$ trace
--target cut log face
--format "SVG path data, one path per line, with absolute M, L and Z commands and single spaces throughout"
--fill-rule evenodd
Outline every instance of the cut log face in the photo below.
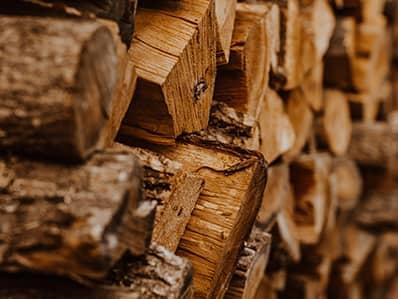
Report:
M 118 60 L 114 42 L 108 28 L 96 22 L 65 19 L 55 19 L 31 17 L 2 17 L 0 21 L 0 33 L 3 49 L 0 54 L 2 69 L 0 76 L 0 95 L 2 99 L 0 105 L 0 145 L 3 150 L 8 149 L 31 154 L 75 160 L 84 158 L 96 147 L 102 131 L 109 117 L 113 94 L 116 88 L 118 76 L 117 72 Z
M 224 298 L 245 298 L 249 299 L 254 297 L 258 288 L 261 283 L 264 276 L 264 271 L 266 267 L 268 260 L 271 242 L 271 235 L 254 226 L 248 239 L 245 243 L 243 248 L 241 251 L 237 266 L 227 291 Z
M 196 298 L 222 298 L 232 275 L 238 256 L 240 247 L 248 234 L 257 214 L 265 186 L 266 176 L 266 168 L 263 158 L 259 154 L 233 146 L 223 145 L 203 136 L 189 135 L 179 142 L 176 147 L 144 145 L 168 158 L 182 163 L 185 170 L 194 172 L 205 180 L 205 185 L 193 212 L 178 248 L 177 254 L 190 259 L 195 270 L 194 279 L 194 290 Z
M 143 183 L 144 197 L 148 200 L 157 202 L 155 222 L 152 239 L 156 244 L 163 246 L 169 250 L 175 252 L 197 201 L 202 190 L 204 180 L 197 175 L 184 171 L 181 163 L 169 159 L 152 151 L 140 148 L 124 146 L 120 144 L 116 144 L 114 148 L 118 151 L 125 151 L 134 154 L 144 168 Z
M 226 103 L 240 112 L 246 113 L 255 117 L 257 113 L 259 101 L 261 100 L 268 83 L 270 64 L 266 23 L 272 11 L 270 5 L 262 4 L 252 4 L 238 3 L 235 24 L 232 40 L 230 58 L 229 64 L 219 68 L 216 82 L 214 99 Z
M 0 214 L 2 221 L 0 228 L 0 269 L 10 271 L 31 270 L 70 276 L 74 278 L 101 278 L 126 249 L 130 249 L 134 255 L 142 255 L 149 245 L 154 218 L 154 205 L 140 200 L 140 167 L 132 155 L 112 153 L 101 153 L 93 156 L 86 164 L 79 166 L 63 166 L 26 160 L 13 157 L 3 158 L 0 164 L 1 191 L 0 196 Z
M 134 16 L 137 4 L 137 0 L 101 0 L 103 1 L 89 0 L 82 1 L 76 0 L 4 0 L 0 8 L 0 13 L 5 14 L 19 15 L 68 17 L 77 18 L 93 18 L 98 17 L 112 20 L 118 22 L 121 37 L 124 43 L 129 47 L 134 30 Z M 70 26 L 77 26 L 76 24 Z
M 358 202 L 362 193 L 363 184 L 361 175 L 360 171 L 355 162 L 349 159 L 343 158 L 338 159 L 334 159 L 333 163 L 332 172 L 331 176 L 334 178 L 335 186 L 335 191 L 338 202 L 337 205 L 340 210 L 350 210 L 354 208 Z
M 293 186 L 295 202 L 294 218 L 297 225 L 298 237 L 301 242 L 305 244 L 312 244 L 317 243 L 324 227 L 327 216 L 328 196 L 328 176 L 330 172 L 331 164 L 330 155 L 326 154 L 320 154 L 302 155 L 291 164 L 290 171 L 290 180 Z
M 261 144 L 259 150 L 264 156 L 268 163 L 271 163 L 288 151 L 293 148 L 296 138 L 295 131 L 287 113 L 286 113 L 282 100 L 275 91 L 268 89 L 265 95 L 258 118 L 258 123 L 260 132 Z
M 153 245 L 144 256 L 138 258 L 127 255 L 112 269 L 107 280 L 87 287 L 65 279 L 55 277 L 41 276 L 29 274 L 2 274 L 0 281 L 0 299 L 65 299 L 69 298 L 84 299 L 184 299 L 191 289 L 192 275 L 192 266 L 187 260 L 176 256 L 166 250 L 160 246 Z
M 324 91 L 324 98 L 325 104 L 323 117 L 318 121 L 316 131 L 320 144 L 326 144 L 332 153 L 336 155 L 344 155 L 348 148 L 351 138 L 352 127 L 348 102 L 346 96 L 341 92 L 337 90 L 328 89 Z
M 230 50 L 235 19 L 236 14 L 236 10 L 237 0 L 215 0 L 215 6 L 217 26 L 217 65 L 221 65 L 229 63 Z
M 213 96 L 216 66 L 216 46 L 215 9 L 213 0 L 204 0 L 196 1 L 194 7 L 191 1 L 183 0 L 177 3 L 173 1 L 162 1 L 148 8 L 139 8 L 136 17 L 136 32 L 129 52 L 136 67 L 138 76 L 137 89 L 131 105 L 124 120 L 125 127 L 123 133 L 148 140 L 157 143 L 174 143 L 176 137 L 182 134 L 201 130 L 207 126 L 211 102 Z
M 300 89 L 295 89 L 289 94 L 286 106 L 286 110 L 295 133 L 295 142 L 291 149 L 283 156 L 284 160 L 288 161 L 292 160 L 299 155 L 302 150 L 307 142 L 311 134 L 314 118 L 313 114 L 308 104 L 302 99 L 303 91 Z

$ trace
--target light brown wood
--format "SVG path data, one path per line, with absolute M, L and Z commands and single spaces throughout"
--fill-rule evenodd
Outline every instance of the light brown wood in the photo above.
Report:
M 344 155 L 347 151 L 351 138 L 352 127 L 348 102 L 345 94 L 335 89 L 326 89 L 323 94 L 325 105 L 323 115 L 317 122 L 316 133 L 320 144 L 327 145 L 328 149 L 334 154 L 339 156 Z
M 261 282 L 256 292 L 255 299 L 265 299 L 263 298 L 270 299 L 277 299 L 278 297 L 277 292 L 274 290 L 273 289 L 269 280 L 265 277 L 264 277 Z
M 237 0 L 215 0 L 215 9 L 217 25 L 217 65 L 221 65 L 229 63 L 230 50 L 235 20 Z
M 243 248 L 241 251 L 237 266 L 224 298 L 244 298 L 250 299 L 254 297 L 258 288 L 262 281 L 268 260 L 271 243 L 271 235 L 254 226 L 249 237 L 245 243 Z
M 142 255 L 149 246 L 154 220 L 154 204 L 141 200 L 140 185 L 140 168 L 135 158 L 130 154 L 113 152 L 97 153 L 85 165 L 67 166 L 39 162 L 13 157 L 3 158 L 0 163 L 0 178 L 2 192 L 0 198 L 0 211 L 2 222 L 0 229 L 0 269 L 8 271 L 17 271 L 30 270 L 69 276 L 75 279 L 88 278 L 98 279 L 104 277 L 109 269 L 122 255 L 127 249 L 136 255 Z
M 47 276 L 35 274 L 2 274 L 0 281 L 0 298 L 15 299 L 65 299 L 69 298 L 84 299 L 156 299 L 185 299 L 191 288 L 192 278 L 192 267 L 188 260 L 176 256 L 160 246 L 156 245 L 152 245 L 150 249 L 142 256 L 138 258 L 127 255 L 126 254 L 112 270 L 106 279 L 95 283 L 91 283 L 87 286 L 75 283 L 71 281 L 53 276 Z
M 257 118 L 260 134 L 260 145 L 259 149 L 269 164 L 275 160 L 288 151 L 293 148 L 296 138 L 295 132 L 292 124 L 285 110 L 282 100 L 274 90 L 267 89 L 262 103 L 259 104 L 260 112 Z
M 310 136 L 312 129 L 314 118 L 313 114 L 308 104 L 303 99 L 303 91 L 300 89 L 295 89 L 288 94 L 286 106 L 286 110 L 295 133 L 295 142 L 292 148 L 283 156 L 284 160 L 288 161 L 292 160 L 299 155 L 302 150 L 307 142 Z
M 201 130 L 207 126 L 214 86 L 216 63 L 216 33 L 214 0 L 199 0 L 194 3 L 188 0 L 182 0 L 177 3 L 173 1 L 165 1 L 159 2 L 149 8 L 139 8 L 136 15 L 136 30 L 130 50 L 130 56 L 137 69 L 138 78 L 137 87 L 133 100 L 124 120 L 123 133 L 157 143 L 174 143 L 174 139 L 181 134 Z
M 181 162 L 185 170 L 196 173 L 205 180 L 205 184 L 180 243 L 177 254 L 190 259 L 195 270 L 194 279 L 195 298 L 222 298 L 225 292 L 236 264 L 240 248 L 245 238 L 249 233 L 257 213 L 265 186 L 266 176 L 266 168 L 262 155 L 234 146 L 224 145 L 216 141 L 211 137 L 196 135 L 188 135 L 174 147 L 158 146 L 148 144 L 144 145 L 170 159 Z
M 184 171 L 182 163 L 177 162 L 169 159 L 152 151 L 134 147 L 128 147 L 120 144 L 116 144 L 113 148 L 115 150 L 134 154 L 144 169 L 143 180 L 143 194 L 146 200 L 157 201 L 155 220 L 152 239 L 155 243 L 166 248 L 172 252 L 176 251 L 181 238 L 184 233 L 187 224 L 201 192 L 204 182 L 202 178 L 190 172 Z
M 324 64 L 322 60 L 322 62 L 318 61 L 304 76 L 302 83 L 299 88 L 302 90 L 302 94 L 303 98 L 314 111 L 319 111 L 323 108 L 324 104 L 323 89 L 323 82 Z
M 116 91 L 118 75 L 118 57 L 112 35 L 106 27 L 97 22 L 77 19 L 60 19 L 33 17 L 5 17 L 1 18 L 0 34 L 3 43 L 0 58 L 2 66 L 0 77 L 0 92 L 2 99 L 0 106 L 0 144 L 3 150 L 7 149 L 30 154 L 73 160 L 81 160 L 87 157 L 96 147 L 110 116 L 114 92 Z
M 327 218 L 328 196 L 328 178 L 331 167 L 331 158 L 327 153 L 315 154 L 302 155 L 293 162 L 290 167 L 290 180 L 293 186 L 295 202 L 294 214 L 294 218 L 297 225 L 298 237 L 301 242 L 305 244 L 313 244 L 318 242 L 324 227 Z
M 266 24 L 267 20 L 272 12 L 270 5 L 262 4 L 253 4 L 239 3 L 237 7 L 235 23 L 231 46 L 230 61 L 228 65 L 223 66 L 218 69 L 214 98 L 217 101 L 221 101 L 226 103 L 240 112 L 246 113 L 255 117 L 257 114 L 258 106 L 268 84 L 270 62 Z

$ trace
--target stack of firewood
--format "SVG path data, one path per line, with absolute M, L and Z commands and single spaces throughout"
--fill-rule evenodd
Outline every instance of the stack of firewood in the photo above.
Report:
M 395 185 L 398 175 L 395 159 L 398 155 L 398 62 L 395 68 L 392 58 L 398 59 L 398 47 L 392 42 L 398 34 L 398 3 L 394 0 L 282 0 L 101 0 L 7 0 L 0 3 L 0 222 L 0 299 L 33 299 L 96 298 L 113 299 L 164 298 L 271 298 L 383 298 L 398 269 L 398 190 Z

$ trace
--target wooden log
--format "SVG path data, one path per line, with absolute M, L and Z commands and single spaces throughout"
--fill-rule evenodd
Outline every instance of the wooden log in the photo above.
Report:
M 345 17 L 336 19 L 336 25 L 335 30 L 330 42 L 330 46 L 325 57 L 325 70 L 327 70 L 324 74 L 324 81 L 327 86 L 348 89 L 353 85 L 352 70 L 353 66 L 352 65 L 353 58 L 355 54 L 355 39 L 356 25 L 355 18 L 351 17 Z
M 266 176 L 266 165 L 260 154 L 234 146 L 222 144 L 209 137 L 192 134 L 181 139 L 175 147 L 149 145 L 151 144 L 141 145 L 149 148 L 171 159 L 182 163 L 186 171 L 195 172 L 205 180 L 204 188 L 199 198 L 178 248 L 177 254 L 190 259 L 195 270 L 194 281 L 195 298 L 222 298 L 232 275 L 239 252 L 240 247 L 248 234 L 257 214 L 265 186 Z
M 185 298 L 190 291 L 192 278 L 192 266 L 187 260 L 176 256 L 159 246 L 153 244 L 146 254 L 139 258 L 126 255 L 111 271 L 107 280 L 86 286 L 64 279 L 51 276 L 43 276 L 28 274 L 2 274 L 0 281 L 0 298 L 15 299 L 64 299 L 68 298 L 85 299 L 136 299 L 140 298 L 145 299 L 174 299 Z
M 265 299 L 263 298 L 272 299 L 277 299 L 278 297 L 277 292 L 273 289 L 271 284 L 269 280 L 265 277 L 264 277 L 261 282 L 256 292 L 255 299 Z
M 360 171 L 355 162 L 352 160 L 345 158 L 340 158 L 338 159 L 334 159 L 333 163 L 331 176 L 333 177 L 335 183 L 334 186 L 337 199 L 337 205 L 339 209 L 343 211 L 352 210 L 357 204 L 362 194 L 363 183 Z
M 232 34 L 233 34 L 236 11 L 237 0 L 216 0 L 215 3 L 216 16 L 217 26 L 217 65 L 227 64 L 229 61 L 231 44 L 232 40 Z
M 289 168 L 287 164 L 272 165 L 268 170 L 268 178 L 266 187 L 264 193 L 262 203 L 259 210 L 256 220 L 256 225 L 266 230 L 274 224 L 278 214 L 279 214 L 283 207 L 285 207 L 289 199 L 292 195 L 291 191 L 292 192 L 289 179 Z
M 313 244 L 318 242 L 322 231 L 324 227 L 327 213 L 328 199 L 328 178 L 331 167 L 331 160 L 329 155 L 325 153 L 323 154 L 313 154 L 303 155 L 293 161 L 290 167 L 290 179 L 294 192 L 295 203 L 294 214 L 295 223 L 298 227 L 297 231 L 299 240 L 304 244 Z
M 246 113 L 255 117 L 258 113 L 259 102 L 260 102 L 268 84 L 270 61 L 268 45 L 268 38 L 266 24 L 268 18 L 270 18 L 272 13 L 277 13 L 277 11 L 271 9 L 272 6 L 264 4 L 253 4 L 239 3 L 237 7 L 235 23 L 231 46 L 230 63 L 218 69 L 215 90 L 214 99 L 226 103 L 240 112 Z
M 326 89 L 323 94 L 325 103 L 324 111 L 322 117 L 316 121 L 316 134 L 320 145 L 326 145 L 332 153 L 339 156 L 344 155 L 347 151 L 350 143 L 352 127 L 349 108 L 348 101 L 343 92 L 333 89 Z
M 140 168 L 134 157 L 130 154 L 105 152 L 96 154 L 85 165 L 69 166 L 37 162 L 13 157 L 2 158 L 0 165 L 1 192 L 0 197 L 0 211 L 2 222 L 0 229 L 0 269 L 10 271 L 32 270 L 69 276 L 76 279 L 83 278 L 102 278 L 118 258 L 128 249 L 135 255 L 142 255 L 149 245 L 151 237 L 154 218 L 154 204 L 141 200 L 140 191 Z
M 284 160 L 288 162 L 292 160 L 300 154 L 308 140 L 310 136 L 312 129 L 314 118 L 313 114 L 308 104 L 302 99 L 303 91 L 300 89 L 295 89 L 288 94 L 287 98 L 286 110 L 295 133 L 295 142 L 291 149 L 283 155 Z
M 133 61 L 137 68 L 138 79 L 136 92 L 131 105 L 125 117 L 123 133 L 157 143 L 174 143 L 176 137 L 182 134 L 200 130 L 207 126 L 214 86 L 216 65 L 216 37 L 214 0 L 201 0 L 196 2 L 194 7 L 191 1 L 183 0 L 177 3 L 173 1 L 162 1 L 150 8 L 139 8 L 136 15 L 136 33 L 129 51 Z
M 81 1 L 75 0 L 5 0 L 2 4 L 0 11 L 1 14 L 40 16 L 55 16 L 91 19 L 98 17 L 112 20 L 118 22 L 120 36 L 125 44 L 129 47 L 134 30 L 134 17 L 138 0 L 100 0 L 102 1 L 90 0 Z
M 302 95 L 304 100 L 310 105 L 311 109 L 318 112 L 323 108 L 324 104 L 323 88 L 323 84 L 324 62 L 317 62 L 310 71 L 305 74 L 303 80 L 301 84 L 298 88 L 302 89 Z
M 30 154 L 74 160 L 82 160 L 96 148 L 102 131 L 107 124 L 118 77 L 117 71 L 118 61 L 114 43 L 112 36 L 106 27 L 96 22 L 64 19 L 53 19 L 33 17 L 1 17 L 0 33 L 3 50 L 0 54 L 0 59 L 3 70 L 0 75 L 0 92 L 2 99 L 0 106 L 0 145 L 3 150 L 12 150 Z
M 397 174 L 395 163 L 398 152 L 397 131 L 387 123 L 379 122 L 374 124 L 358 123 L 353 123 L 352 139 L 348 152 L 348 156 L 360 164 L 367 166 L 383 167 L 389 170 L 392 174 Z
M 268 89 L 266 92 L 262 105 L 260 105 L 261 111 L 257 118 L 260 132 L 260 145 L 259 150 L 264 156 L 267 161 L 271 163 L 290 150 L 294 147 L 296 138 L 294 127 L 291 122 L 289 117 L 284 107 L 282 100 L 275 91 Z
M 264 273 L 268 260 L 271 243 L 271 235 L 254 226 L 249 237 L 245 243 L 243 248 L 241 251 L 237 266 L 224 298 L 253 298 L 264 276 Z
M 164 247 L 172 252 L 176 251 L 181 238 L 184 232 L 203 187 L 204 182 L 202 178 L 192 173 L 184 171 L 182 163 L 171 160 L 154 152 L 140 148 L 128 147 L 117 143 L 114 147 L 116 151 L 123 151 L 134 154 L 144 168 L 143 181 L 143 194 L 146 199 L 157 202 L 154 228 L 153 230 L 152 241 Z

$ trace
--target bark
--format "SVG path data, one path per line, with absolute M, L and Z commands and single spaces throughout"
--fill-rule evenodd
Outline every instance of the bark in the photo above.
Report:
M 105 152 L 94 155 L 86 164 L 75 166 L 64 166 L 27 160 L 14 157 L 3 158 L 0 163 L 1 174 L 0 213 L 2 220 L 0 231 L 0 269 L 10 271 L 32 270 L 69 276 L 76 279 L 83 278 L 102 278 L 116 260 L 128 249 L 135 255 L 142 255 L 149 245 L 153 225 L 154 211 L 153 204 L 141 200 L 140 183 L 141 170 L 138 164 L 131 154 Z
M 137 0 L 86 0 L 84 1 L 72 0 L 5 0 L 0 9 L 0 13 L 5 14 L 39 16 L 57 16 L 62 17 L 91 19 L 98 17 L 112 20 L 118 23 L 120 35 L 124 43 L 129 47 L 134 30 L 134 18 L 137 2 Z
M 29 274 L 2 274 L 0 281 L 0 298 L 5 299 L 64 299 L 68 298 L 85 299 L 172 299 L 185 298 L 191 287 L 192 277 L 192 266 L 187 260 L 176 256 L 161 247 L 156 245 L 152 245 L 150 250 L 142 257 L 139 258 L 126 255 L 115 268 L 111 271 L 107 280 L 101 283 L 92 284 L 88 286 L 84 286 L 68 280 L 51 276 L 41 276 Z
M 54 158 L 61 158 L 67 160 L 82 160 L 96 148 L 102 132 L 107 124 L 118 79 L 117 70 L 118 60 L 114 42 L 108 29 L 97 22 L 65 19 L 50 19 L 34 17 L 3 17 L 0 21 L 0 36 L 2 50 L 0 54 L 2 69 L 0 76 L 0 94 L 2 98 L 0 105 L 0 145 L 2 149 Z

